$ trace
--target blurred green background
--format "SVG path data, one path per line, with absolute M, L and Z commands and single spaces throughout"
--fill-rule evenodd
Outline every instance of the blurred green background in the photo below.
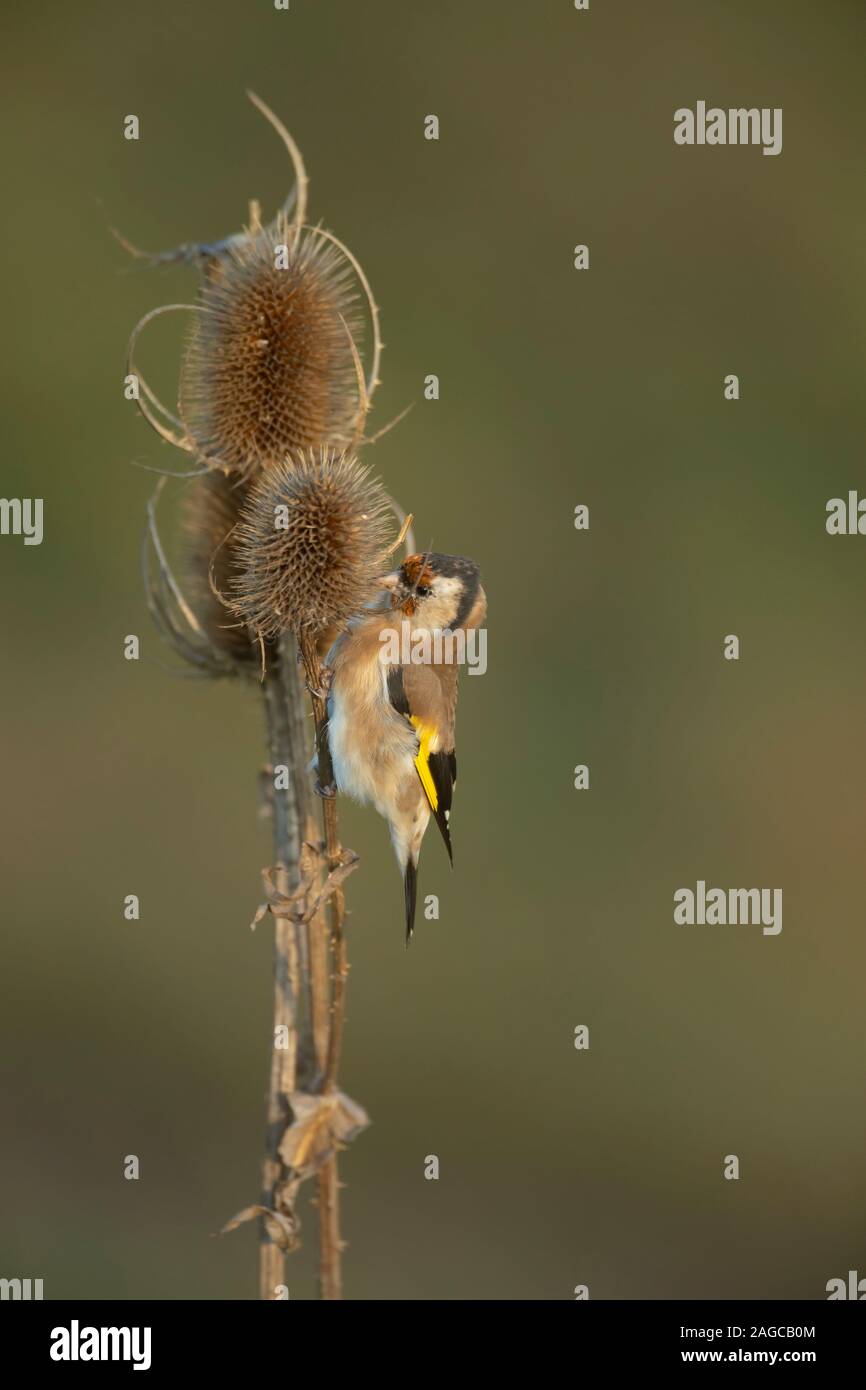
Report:
M 442 913 L 403 950 L 400 884 L 383 824 L 373 812 L 343 807 L 344 838 L 364 859 L 350 885 L 352 973 L 343 1083 L 375 1121 L 343 1159 L 347 1297 L 378 1299 L 566 1299 L 584 1282 L 593 1298 L 823 1298 L 827 1279 L 866 1268 L 863 839 L 866 673 L 862 539 L 826 536 L 825 502 L 863 484 L 864 241 L 862 60 L 866 13 L 856 0 L 602 3 L 367 3 L 120 3 L 24 7 L 6 16 L 2 141 L 10 221 L 5 246 L 3 495 L 45 497 L 44 545 L 0 538 L 3 942 L 0 1059 L 0 1275 L 44 1277 L 46 1297 L 244 1298 L 256 1296 L 255 1229 L 209 1236 L 258 1192 L 271 1009 L 271 934 L 247 930 L 271 850 L 255 805 L 263 745 L 260 704 L 246 689 L 174 679 L 143 605 L 137 552 L 153 477 L 129 465 L 186 466 L 150 433 L 121 393 L 126 336 L 147 309 L 195 295 L 191 270 L 140 268 L 110 238 L 110 225 L 152 251 L 237 230 L 254 195 L 268 214 L 287 192 L 287 162 L 276 138 L 243 96 L 253 86 L 295 133 L 311 174 L 311 212 L 350 244 L 373 281 L 387 344 L 373 430 L 414 399 L 415 409 L 369 456 L 417 521 L 419 543 L 479 558 L 489 596 L 490 671 L 462 683 L 453 876 L 431 831 L 421 863 L 421 894 L 439 893 Z M 695 102 L 784 108 L 784 150 L 676 148 L 672 112 Z M 784 889 L 784 931 L 674 925 L 672 893 L 696 882 Z M 140 360 L 170 400 L 185 323 L 156 323 Z M 305 1248 L 288 1266 L 292 1298 L 314 1297 L 314 1213 L 305 1209 Z M 125 634 L 142 636 L 141 662 L 122 659 Z M 739 663 L 721 659 L 726 633 L 741 637 Z M 574 764 L 590 765 L 590 791 L 572 789 Z M 141 922 L 122 917 L 127 893 L 141 895 Z M 590 272 L 571 267 L 577 242 L 590 245 Z M 722 399 L 728 372 L 741 376 L 740 402 Z M 426 374 L 441 376 L 441 400 L 422 399 Z M 722 1180 L 727 1153 L 740 1156 L 740 1182 Z M 576 504 L 590 505 L 590 532 L 573 530 Z M 141 1158 L 141 1181 L 122 1179 L 127 1153 Z M 423 140 L 426 114 L 440 116 L 440 142 Z M 139 143 L 122 138 L 127 113 L 141 119 Z M 441 1180 L 424 1181 L 425 1155 L 439 1155 Z M 590 1051 L 572 1047 L 579 1023 L 590 1026 Z

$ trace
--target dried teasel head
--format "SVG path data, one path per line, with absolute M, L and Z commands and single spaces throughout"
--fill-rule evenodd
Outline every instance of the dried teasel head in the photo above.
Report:
M 230 609 L 258 638 L 273 639 L 284 631 L 315 633 L 343 626 L 374 595 L 389 551 L 389 499 L 379 483 L 353 455 L 326 448 L 294 456 L 260 474 L 253 482 L 233 538 L 234 572 L 224 596 Z
M 200 476 L 191 482 L 185 501 L 184 514 L 186 590 L 191 606 L 212 648 L 228 661 L 230 669 L 253 669 L 259 663 L 259 651 L 245 625 L 229 615 L 218 595 L 227 593 L 237 569 L 237 522 L 248 496 L 248 485 L 242 478 L 232 477 L 213 471 Z
M 325 443 L 344 449 L 352 445 L 365 412 L 363 377 L 359 393 L 357 348 L 362 326 L 356 263 L 327 232 L 298 228 L 281 215 L 272 227 L 257 229 L 219 255 L 203 278 L 196 321 L 187 350 L 181 382 L 181 416 L 197 454 L 245 477 L 284 460 L 288 455 Z

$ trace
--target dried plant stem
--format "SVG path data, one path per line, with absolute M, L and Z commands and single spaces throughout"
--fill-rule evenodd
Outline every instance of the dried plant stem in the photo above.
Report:
M 266 1151 L 263 1166 L 261 1204 L 279 1210 L 280 1190 L 287 1173 L 279 1155 L 279 1144 L 292 1117 L 289 1100 L 298 1085 L 298 1075 L 306 1060 L 299 1049 L 301 1001 L 301 938 L 296 924 L 287 917 L 275 917 L 274 1028 L 285 1027 L 288 1047 L 277 1049 L 273 1033 L 267 1109 Z M 300 880 L 301 829 L 306 825 L 298 799 L 304 788 L 303 744 L 298 739 L 291 706 L 297 707 L 300 697 L 291 702 L 284 673 L 289 662 L 274 643 L 268 651 L 263 688 L 270 767 L 285 766 L 289 769 L 287 788 L 273 788 L 273 842 L 277 889 L 287 895 L 297 890 Z M 260 1236 L 259 1295 L 262 1300 L 274 1300 L 278 1286 L 285 1284 L 285 1253 L 273 1240 L 262 1222 Z
M 323 906 L 314 917 L 309 928 L 309 943 L 311 1011 L 313 1042 L 316 1061 L 316 1073 L 319 1078 L 323 1077 L 326 1071 L 330 1022 L 331 984 L 329 933 L 327 907 Z M 312 812 L 307 819 L 307 839 L 314 843 L 318 840 L 320 831 Z
M 343 1299 L 342 1280 L 342 1253 L 344 1247 L 340 1237 L 339 1214 L 339 1187 L 337 1159 L 335 1155 L 321 1169 L 317 1180 L 320 1244 L 320 1294 L 323 1301 L 339 1301 Z
M 344 931 L 345 901 L 343 892 L 338 889 L 330 898 L 328 910 L 332 975 L 328 1042 L 322 1090 L 326 1092 L 335 1090 L 342 1045 L 348 966 Z M 342 1298 L 342 1280 L 341 1261 L 343 1245 L 340 1237 L 337 1158 L 335 1154 L 324 1166 L 318 1176 L 321 1297 L 331 1302 Z M 316 644 L 311 634 L 304 634 L 299 639 L 300 654 L 313 707 L 315 725 L 319 784 L 325 788 L 333 788 L 333 771 L 327 739 L 327 702 L 322 686 L 323 675 Z M 335 794 L 321 798 L 327 867 L 329 871 L 339 866 L 341 855 Z
M 297 644 L 292 636 L 286 635 L 280 640 L 280 661 L 283 690 L 291 745 L 290 778 L 294 788 L 299 830 L 307 841 L 315 841 L 316 835 L 311 804 L 309 766 L 311 751 L 306 700 L 300 673 Z M 301 981 L 303 994 L 301 1015 L 302 1023 L 298 1070 L 301 1089 L 314 1091 L 322 1066 L 319 1056 L 316 1021 L 323 1008 L 319 998 L 322 988 L 319 978 L 323 968 L 316 966 L 315 958 L 322 953 L 314 950 L 312 937 L 324 934 L 321 913 L 314 922 L 299 928 L 299 950 L 301 958 Z M 325 938 L 324 987 L 328 992 L 327 942 Z M 327 1002 L 324 1006 L 325 1024 L 327 1029 Z

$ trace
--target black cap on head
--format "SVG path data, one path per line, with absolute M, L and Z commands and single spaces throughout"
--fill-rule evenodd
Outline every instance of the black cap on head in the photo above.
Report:
M 454 556 L 431 551 L 420 553 L 407 557 L 400 569 L 401 579 L 408 590 L 429 586 L 436 577 L 451 578 L 460 580 L 463 588 L 457 613 L 454 619 L 448 626 L 452 629 L 459 628 L 466 620 L 474 604 L 480 585 L 480 567 L 468 557 Z

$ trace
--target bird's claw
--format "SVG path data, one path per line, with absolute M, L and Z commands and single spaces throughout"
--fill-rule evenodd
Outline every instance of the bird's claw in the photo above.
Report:
M 315 698 L 322 700 L 326 700 L 330 691 L 333 678 L 333 669 L 326 666 L 321 666 L 319 673 L 319 688 L 317 688 L 311 683 L 309 679 L 305 680 L 306 687 L 309 693 Z
M 335 797 L 337 793 L 337 788 L 335 782 L 331 782 L 327 784 L 323 784 L 317 779 L 314 784 L 314 790 L 317 795 L 325 799 L 331 799 Z

